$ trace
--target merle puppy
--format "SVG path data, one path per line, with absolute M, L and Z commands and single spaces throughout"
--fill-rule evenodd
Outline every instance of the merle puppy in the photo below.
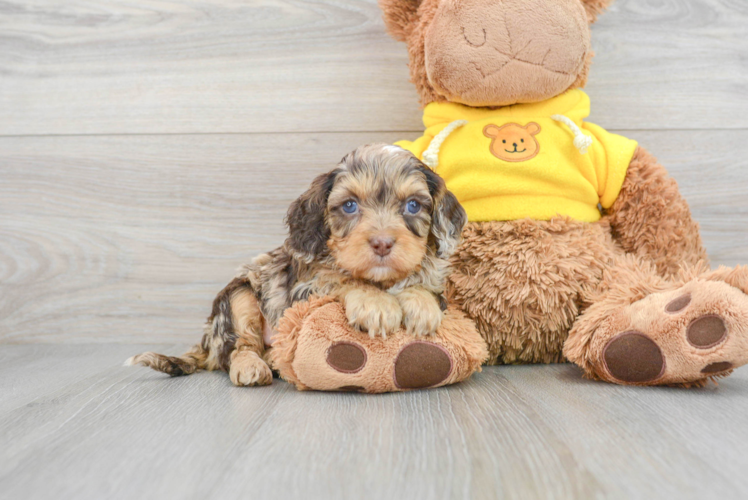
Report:
M 130 358 L 127 364 L 141 364 L 174 376 L 190 374 L 199 369 L 227 371 L 235 385 L 263 385 L 271 383 L 272 373 L 265 354 L 270 345 L 274 329 L 287 308 L 311 295 L 330 295 L 341 301 L 352 326 L 372 336 L 395 332 L 403 325 L 411 335 L 431 335 L 440 325 L 445 304 L 442 296 L 448 271 L 448 259 L 459 243 L 466 216 L 455 196 L 446 189 L 444 181 L 409 152 L 395 146 L 377 144 L 363 146 L 348 154 L 335 169 L 316 178 L 309 189 L 291 204 L 287 215 L 288 237 L 282 246 L 253 260 L 215 298 L 202 341 L 183 356 L 174 357 L 148 352 Z

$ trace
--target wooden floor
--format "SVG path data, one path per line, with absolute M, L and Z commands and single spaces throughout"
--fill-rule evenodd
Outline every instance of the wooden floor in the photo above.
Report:
M 421 127 L 417 96 L 408 81 L 406 48 L 386 37 L 375 0 L 74 0 L 4 0 L 0 7 L 0 497 L 7 498 L 541 498 L 748 498 L 748 369 L 707 390 L 630 389 L 583 381 L 573 366 L 490 367 L 466 383 L 445 389 L 381 396 L 299 393 L 280 381 L 261 389 L 234 389 L 225 375 L 212 373 L 172 380 L 146 370 L 121 367 L 123 359 L 146 348 L 176 353 L 198 339 L 211 299 L 242 262 L 283 242 L 283 212 L 313 178 L 358 144 L 418 137 Z M 640 141 L 666 164 L 693 208 L 714 265 L 748 263 L 748 3 L 743 0 L 619 0 L 592 30 L 596 56 L 588 89 L 593 105 L 591 121 Z
M 6 345 L 0 352 L 0 485 L 3 498 L 115 499 L 180 498 L 354 499 L 541 498 L 744 498 L 748 487 L 746 444 L 748 440 L 748 371 L 740 371 L 717 387 L 702 390 L 625 388 L 582 380 L 578 369 L 570 365 L 509 367 L 489 367 L 465 383 L 442 389 L 376 396 L 350 394 L 300 393 L 281 380 L 262 388 L 234 388 L 224 373 L 205 373 L 173 379 L 149 370 L 120 367 L 123 358 L 147 346 L 114 344 Z M 158 345 L 158 349 L 177 354 L 186 346 Z

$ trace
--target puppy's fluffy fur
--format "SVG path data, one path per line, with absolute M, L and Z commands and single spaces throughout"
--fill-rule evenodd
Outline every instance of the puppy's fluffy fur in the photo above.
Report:
M 277 323 L 288 307 L 313 295 L 334 296 L 343 303 L 350 324 L 372 336 L 392 333 L 404 325 L 412 335 L 430 335 L 440 326 L 445 305 L 442 294 L 448 270 L 448 259 L 457 247 L 466 219 L 465 213 L 442 179 L 411 154 L 399 147 L 379 144 L 363 146 L 348 154 L 334 170 L 316 178 L 309 189 L 290 206 L 287 217 L 289 235 L 282 247 L 254 259 L 216 297 L 201 343 L 179 358 L 148 352 L 130 358 L 127 364 L 141 364 L 175 376 L 189 374 L 199 369 L 226 370 L 235 385 L 263 385 L 272 382 L 272 373 L 264 357 Z

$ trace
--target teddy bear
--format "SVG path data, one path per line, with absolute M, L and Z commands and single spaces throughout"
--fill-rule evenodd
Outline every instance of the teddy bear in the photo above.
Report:
M 585 377 L 624 385 L 675 385 L 698 388 L 748 362 L 748 267 L 710 269 L 698 226 L 676 184 L 656 159 L 637 143 L 586 121 L 592 104 L 584 91 L 592 60 L 590 26 L 611 2 L 605 0 L 379 0 L 387 29 L 394 38 L 407 44 L 411 79 L 421 99 L 425 130 L 421 138 L 397 142 L 439 174 L 466 210 L 469 219 L 460 245 L 451 258 L 452 269 L 445 294 L 451 310 L 441 325 L 452 345 L 466 347 L 459 355 L 467 368 L 456 378 L 445 377 L 447 362 L 433 349 L 398 364 L 422 375 L 415 387 L 433 387 L 465 379 L 475 370 L 475 361 L 485 355 L 487 364 L 576 363 Z M 418 345 L 406 336 L 394 341 L 368 338 L 348 325 L 341 305 L 322 297 L 316 302 L 295 305 L 285 316 L 270 355 L 279 374 L 303 389 L 341 389 L 377 392 L 403 389 L 394 380 L 402 345 Z M 376 375 L 360 372 L 354 383 L 333 368 L 329 356 L 339 344 L 361 364 L 368 352 L 377 352 Z M 487 354 L 471 341 L 473 328 L 483 337 Z M 367 343 L 361 351 L 345 343 Z
M 586 377 L 618 384 L 703 386 L 709 379 L 726 376 L 748 359 L 748 267 L 710 269 L 698 226 L 676 184 L 656 159 L 637 143 L 586 121 L 591 101 L 584 91 L 593 57 L 590 26 L 612 1 L 606 0 L 379 0 L 387 29 L 395 39 L 407 43 L 410 74 L 423 106 L 424 134 L 415 140 L 398 142 L 443 177 L 469 215 L 462 243 L 451 259 L 453 269 L 447 289 L 447 300 L 474 321 L 489 349 L 489 364 L 549 363 L 570 361 L 580 366 Z

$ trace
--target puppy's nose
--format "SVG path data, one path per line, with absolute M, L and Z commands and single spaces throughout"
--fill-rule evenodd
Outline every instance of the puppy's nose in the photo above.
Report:
M 376 254 L 383 257 L 389 254 L 395 242 L 395 239 L 391 237 L 374 237 L 369 239 L 369 243 L 372 248 Z

